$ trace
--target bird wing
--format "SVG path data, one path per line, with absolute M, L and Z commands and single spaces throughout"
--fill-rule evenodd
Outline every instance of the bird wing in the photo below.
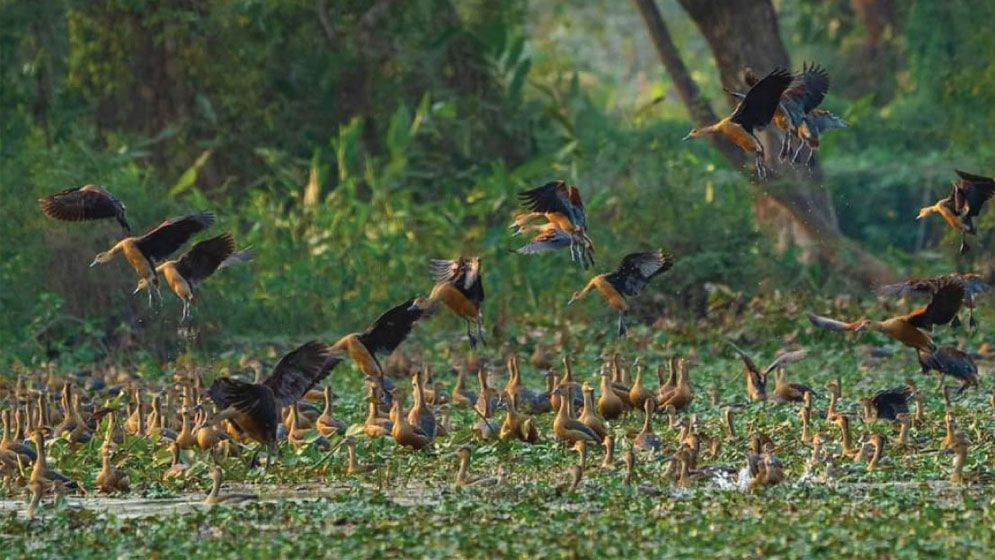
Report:
M 209 396 L 219 410 L 233 408 L 243 414 L 255 419 L 274 418 L 278 415 L 269 389 L 261 385 L 250 383 L 227 377 L 222 377 L 215 380 L 209 390 Z
M 825 131 L 837 128 L 847 128 L 848 124 L 845 120 L 829 111 L 817 108 L 805 115 L 805 122 L 807 123 L 810 134 L 816 136 Z
M 763 374 L 766 375 L 775 369 L 782 366 L 800 361 L 807 356 L 807 350 L 803 349 L 794 351 L 786 352 L 777 357 L 764 371 Z
M 977 215 L 984 203 L 992 197 L 995 192 L 995 181 L 989 178 L 970 175 L 976 179 L 965 179 L 958 185 L 955 188 L 958 194 L 958 199 L 957 210 L 963 210 L 963 202 L 966 202 L 973 215 Z M 959 174 L 964 172 L 957 171 Z
M 963 179 L 963 180 L 974 183 L 991 183 L 995 182 L 994 178 L 974 174 L 960 170 L 955 169 L 955 173 Z
M 641 291 L 648 281 L 658 274 L 670 269 L 673 263 L 672 259 L 661 250 L 656 251 L 633 253 L 625 256 L 622 260 L 618 269 L 605 277 L 619 292 L 626 296 L 635 296 Z
M 364 345 L 371 354 L 388 354 L 394 351 L 409 334 L 415 322 L 422 317 L 423 311 L 417 308 L 411 309 L 415 300 L 411 299 L 383 313 L 366 331 L 359 335 L 360 342 Z
M 542 253 L 569 247 L 571 242 L 570 235 L 557 228 L 549 228 L 542 231 L 532 239 L 532 241 L 516 250 L 517 253 L 525 255 Z
M 744 362 L 744 366 L 751 372 L 759 375 L 760 372 L 755 363 L 747 353 L 730 340 L 725 340 L 734 350 Z
M 254 259 L 256 254 L 253 250 L 246 249 L 235 252 L 221 262 L 218 269 L 223 269 L 243 263 Z
M 929 355 L 932 359 L 934 368 L 932 368 L 948 375 L 962 379 L 977 375 L 978 369 L 976 364 L 971 356 L 951 346 L 945 346 L 939 348 Z
M 568 199 L 573 213 L 572 220 L 578 225 L 584 228 L 587 227 L 586 213 L 580 191 L 574 186 L 569 186 L 567 190 Z
M 479 303 L 484 300 L 484 292 L 482 284 L 480 261 L 479 257 L 467 257 L 461 256 L 453 260 L 432 260 L 433 279 L 437 282 L 450 282 L 470 300 Z
M 149 259 L 155 261 L 160 261 L 166 258 L 177 250 L 188 241 L 191 236 L 213 225 L 216 216 L 210 212 L 202 212 L 182 217 L 168 219 L 138 238 L 137 245 L 141 252 Z
M 854 324 L 841 321 L 827 317 L 809 313 L 808 317 L 810 321 L 815 327 L 836 332 L 849 331 L 853 330 Z
M 197 243 L 177 261 L 176 266 L 177 270 L 188 282 L 199 283 L 215 272 L 225 260 L 229 258 L 235 251 L 235 240 L 229 232 Z
M 816 64 L 810 65 L 803 65 L 802 79 L 804 86 L 804 91 L 801 97 L 802 107 L 805 113 L 809 113 L 821 104 L 825 97 L 829 89 L 830 81 L 829 75 L 826 69 Z
M 542 186 L 531 190 L 521 192 L 517 195 L 523 206 L 534 212 L 551 213 L 559 213 L 571 219 L 574 215 L 570 192 L 565 182 L 561 180 L 549 182 Z
M 932 299 L 928 305 L 915 310 L 906 316 L 909 323 L 918 328 L 929 330 L 934 325 L 943 325 L 952 321 L 960 310 L 965 294 L 964 282 L 956 275 L 949 275 L 935 279 L 935 289 Z
M 270 375 L 262 383 L 270 388 L 281 406 L 289 406 L 301 398 L 309 390 L 328 375 L 342 359 L 329 360 L 330 347 L 317 341 L 310 341 L 287 353 L 277 364 Z
M 754 85 L 747 93 L 745 98 L 737 107 L 730 118 L 749 132 L 766 126 L 772 119 L 780 100 L 782 94 L 792 81 L 792 76 L 788 71 L 778 67 Z
M 51 218 L 63 221 L 79 221 L 115 218 L 126 231 L 130 232 L 130 226 L 125 218 L 125 206 L 115 197 L 104 188 L 94 185 L 87 185 L 82 187 L 68 189 L 39 199 L 39 204 L 43 212 Z

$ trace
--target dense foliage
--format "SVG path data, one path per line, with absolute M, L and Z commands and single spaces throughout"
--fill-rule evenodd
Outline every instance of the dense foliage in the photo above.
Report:
M 37 213 L 37 196 L 88 182 L 106 185 L 127 202 L 136 227 L 146 228 L 169 216 L 197 209 L 214 209 L 220 225 L 259 253 L 251 267 L 229 270 L 210 280 L 194 312 L 204 341 L 213 346 L 224 337 L 294 337 L 359 329 L 383 307 L 427 288 L 426 259 L 473 251 L 486 258 L 489 321 L 500 328 L 526 316 L 552 323 L 587 313 L 584 309 L 563 311 L 564 297 L 587 277 L 562 256 L 518 258 L 504 226 L 517 207 L 513 192 L 558 176 L 578 184 L 588 200 L 601 270 L 613 266 L 624 251 L 661 245 L 679 258 L 666 284 L 642 300 L 645 317 L 665 308 L 690 317 L 704 310 L 706 281 L 750 293 L 762 288 L 817 289 L 834 282 L 829 270 L 804 271 L 790 252 L 777 256 L 754 222 L 748 181 L 705 146 L 678 143 L 689 123 L 629 3 L 600 4 L 419 0 L 403 2 L 257 0 L 45 2 L 7 0 L 0 4 L 2 141 L 0 145 L 0 239 L 0 331 L 6 360 L 38 361 L 70 350 L 85 358 L 134 347 L 165 356 L 175 351 L 176 302 L 169 297 L 162 317 L 150 318 L 142 296 L 129 296 L 133 279 L 122 261 L 87 271 L 92 255 L 110 245 L 118 233 L 112 225 L 55 224 Z M 818 59 L 843 77 L 827 103 L 853 125 L 825 139 L 823 164 L 843 230 L 902 267 L 945 269 L 944 261 L 911 259 L 916 251 L 941 248 L 942 223 L 915 223 L 916 207 L 945 190 L 952 164 L 984 172 L 994 145 L 990 139 L 992 62 L 975 54 L 990 51 L 990 37 L 965 31 L 988 7 L 976 2 L 918 3 L 896 10 L 895 24 L 885 35 L 889 63 L 881 79 L 864 86 L 846 75 L 864 32 L 845 2 L 779 1 L 784 37 L 796 60 Z M 689 64 L 718 111 L 723 98 L 706 47 L 676 5 L 660 2 Z

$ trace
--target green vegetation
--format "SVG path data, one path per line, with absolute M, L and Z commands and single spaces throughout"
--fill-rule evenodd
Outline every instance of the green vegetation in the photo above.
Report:
M 936 451 L 943 436 L 942 401 L 933 381 L 919 376 L 912 352 L 875 334 L 838 336 L 814 331 L 803 318 L 807 310 L 848 317 L 888 315 L 867 288 L 827 263 L 811 259 L 753 207 L 763 193 L 706 142 L 680 143 L 692 123 L 631 2 L 434 0 L 281 0 L 147 1 L 0 0 L 0 381 L 24 371 L 120 368 L 157 382 L 188 366 L 208 380 L 223 372 L 241 373 L 244 355 L 273 361 L 295 344 L 361 330 L 385 308 L 431 289 L 428 260 L 477 253 L 483 260 L 490 345 L 480 355 L 498 363 L 510 352 L 569 351 L 582 378 L 594 381 L 600 355 L 617 349 L 654 367 L 675 351 L 694 358 L 695 413 L 707 434 L 719 434 L 722 407 L 734 405 L 740 436 L 706 464 L 732 469 L 744 466 L 746 423 L 773 437 L 789 477 L 785 484 L 758 490 L 720 489 L 710 482 L 680 489 L 662 479 L 666 463 L 640 464 L 636 486 L 622 484 L 623 472 L 589 472 L 577 491 L 560 490 L 576 457 L 550 440 L 551 417 L 540 418 L 543 442 L 536 446 L 483 444 L 474 451 L 473 474 L 492 477 L 502 465 L 509 482 L 490 488 L 454 491 L 455 447 L 471 440 L 472 411 L 452 410 L 454 430 L 430 453 L 405 453 L 389 441 L 360 442 L 360 459 L 381 467 L 361 479 L 344 478 L 345 448 L 333 437 L 330 450 L 283 448 L 282 462 L 268 473 L 245 469 L 245 456 L 225 460 L 225 479 L 276 496 L 297 484 L 328 484 L 319 498 L 134 518 L 49 505 L 34 523 L 7 513 L 0 520 L 0 545 L 15 557 L 207 557 L 342 556 L 941 557 L 988 558 L 994 548 L 995 498 L 990 482 L 995 424 L 987 400 L 989 362 L 981 362 L 983 388 L 954 401 L 955 416 L 972 441 L 966 488 L 947 485 L 951 456 Z M 824 137 L 818 162 L 842 232 L 905 276 L 967 270 L 995 276 L 995 218 L 990 210 L 981 217 L 975 250 L 963 257 L 941 219 L 914 220 L 919 207 L 948 194 L 953 168 L 993 174 L 995 104 L 995 37 L 982 27 L 995 16 L 995 4 L 972 0 L 937 2 L 774 0 L 782 38 L 796 68 L 813 59 L 830 69 L 834 84 L 825 105 L 851 124 Z M 926 391 L 927 424 L 911 432 L 918 448 L 904 455 L 888 447 L 882 470 L 871 472 L 854 463 L 835 481 L 800 482 L 810 450 L 799 444 L 795 406 L 746 403 L 740 364 L 723 344 L 726 336 L 766 358 L 788 343 L 806 346 L 811 355 L 789 373 L 819 390 L 816 409 L 825 407 L 824 383 L 839 376 L 844 383 L 844 409 L 859 417 L 856 399 L 912 378 Z M 164 290 L 165 310 L 153 315 L 123 260 L 88 270 L 90 259 L 118 239 L 116 224 L 57 224 L 38 212 L 37 197 L 86 182 L 104 185 L 125 202 L 136 231 L 192 210 L 213 210 L 219 217 L 211 235 L 228 230 L 257 253 L 251 265 L 224 270 L 204 285 L 194 309 L 196 339 L 178 334 L 179 301 Z M 565 307 L 568 296 L 590 277 L 561 254 L 522 258 L 506 226 L 519 207 L 514 193 L 560 176 L 582 189 L 597 250 L 596 272 L 608 271 L 628 251 L 660 247 L 676 256 L 675 266 L 636 300 L 628 340 L 614 340 L 611 318 L 598 301 Z M 181 498 L 208 488 L 208 462 L 200 457 L 187 484 L 159 482 L 170 453 L 155 440 L 129 438 L 122 459 L 139 496 Z M 685 64 L 717 114 L 729 108 L 709 46 L 676 1 L 657 0 Z M 461 322 L 444 313 L 419 325 L 401 353 L 433 363 L 441 381 L 451 388 L 449 367 L 467 355 Z M 51 446 L 52 465 L 92 487 L 100 462 L 100 438 L 73 451 L 60 439 Z M 332 378 L 340 418 L 360 423 L 366 407 L 356 369 L 342 365 Z M 937 341 L 974 351 L 990 340 L 995 314 L 982 308 L 977 332 L 940 330 Z M 884 345 L 893 356 L 871 367 L 857 341 Z M 894 435 L 892 426 L 855 423 L 855 432 Z M 856 4 L 875 6 L 882 20 L 858 17 Z M 535 389 L 543 383 L 539 370 L 528 368 L 525 381 Z M 835 440 L 839 430 L 820 419 L 814 427 Z M 657 430 L 670 443 L 677 439 L 661 415 Z M 723 406 L 710 406 L 706 389 L 717 385 Z M 619 434 L 640 424 L 635 415 L 616 428 Z M 638 485 L 651 484 L 661 495 L 645 495 Z

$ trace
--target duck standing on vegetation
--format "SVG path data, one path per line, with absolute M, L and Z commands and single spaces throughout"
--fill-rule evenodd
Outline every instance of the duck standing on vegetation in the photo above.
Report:
M 483 285 L 480 258 L 461 256 L 454 260 L 432 260 L 433 275 L 436 282 L 428 298 L 415 298 L 412 308 L 429 314 L 440 302 L 466 321 L 467 335 L 471 348 L 475 348 L 478 340 L 485 343 L 481 306 L 485 297 Z M 476 327 L 476 337 L 471 330 L 471 321 Z
M 155 268 L 156 275 L 162 275 L 173 292 L 184 303 L 180 321 L 182 325 L 191 319 L 191 308 L 194 298 L 194 288 L 217 271 L 250 260 L 254 255 L 247 250 L 237 251 L 234 237 L 229 232 L 220 235 L 197 243 L 181 259 L 164 261 Z M 150 280 L 144 277 L 139 279 L 135 292 L 150 288 Z
M 568 303 L 570 305 L 582 299 L 593 289 L 597 289 L 612 309 L 618 312 L 618 335 L 622 336 L 627 332 L 624 317 L 629 308 L 626 297 L 636 297 L 652 278 L 670 269 L 673 263 L 672 259 L 661 250 L 656 251 L 632 253 L 624 257 L 616 271 L 598 275 L 591 279 L 583 289 L 574 293 Z
M 277 447 L 277 428 L 281 416 L 280 410 L 295 403 L 315 385 L 327 376 L 339 361 L 330 357 L 330 350 L 328 346 L 315 340 L 302 345 L 284 356 L 265 380 L 258 384 L 245 382 L 228 377 L 222 377 L 215 380 L 209 390 L 209 396 L 220 411 L 211 424 L 223 419 L 228 421 L 236 431 L 265 446 L 267 453 L 267 468 Z
M 976 235 L 977 229 L 974 218 L 978 216 L 985 204 L 995 193 L 995 179 L 958 170 L 954 170 L 961 179 L 953 183 L 953 191 L 949 196 L 942 199 L 933 205 L 922 208 L 919 213 L 917 219 L 921 219 L 935 213 L 939 213 L 950 226 L 961 233 L 961 244 L 959 249 L 960 255 L 968 252 L 970 248 L 966 242 L 966 234 Z
M 792 84 L 793 76 L 785 69 L 777 68 L 752 86 L 730 116 L 723 118 L 719 122 L 705 127 L 692 129 L 683 139 L 685 141 L 707 135 L 719 134 L 749 154 L 754 154 L 757 178 L 762 181 L 767 178 L 767 170 L 764 164 L 764 148 L 756 133 L 770 123 L 779 104 L 782 94 Z
M 90 266 L 109 262 L 115 254 L 121 252 L 141 279 L 155 288 L 149 291 L 150 305 L 161 298 L 156 270 L 157 264 L 167 258 L 187 242 L 195 234 L 213 225 L 216 216 L 210 212 L 203 212 L 183 217 L 168 219 L 139 237 L 125 237 L 108 250 L 97 254 Z
M 523 255 L 535 254 L 569 247 L 572 261 L 580 263 L 585 269 L 594 264 L 594 245 L 587 232 L 587 217 L 579 190 L 573 186 L 568 186 L 563 180 L 555 180 L 535 189 L 518 193 L 518 197 L 529 212 L 517 215 L 510 227 L 515 235 L 534 229 L 539 231 L 530 243 L 520 248 L 516 252 Z M 537 227 L 533 222 L 540 218 L 545 218 L 548 222 Z
M 126 234 L 131 234 L 131 229 L 126 217 L 126 206 L 102 186 L 88 184 L 81 187 L 71 188 L 62 191 L 39 199 L 39 204 L 43 212 L 51 218 L 62 221 L 83 221 L 107 219 L 114 218 Z

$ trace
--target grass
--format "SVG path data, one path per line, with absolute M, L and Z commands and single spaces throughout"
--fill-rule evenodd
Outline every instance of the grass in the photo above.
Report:
M 637 325 L 619 347 L 627 357 L 642 356 L 652 372 L 672 351 L 692 356 L 696 398 L 688 413 L 697 415 L 703 436 L 721 436 L 721 412 L 728 405 L 735 409 L 738 440 L 724 443 L 717 457 L 700 460 L 700 464 L 737 469 L 745 464 L 748 424 L 773 438 L 788 475 L 785 484 L 753 490 L 723 488 L 707 480 L 681 488 L 663 478 L 666 462 L 639 462 L 635 484 L 623 483 L 624 468 L 600 472 L 601 451 L 591 452 L 589 469 L 577 490 L 567 488 L 568 470 L 577 458 L 550 439 L 552 416 L 542 416 L 543 442 L 537 445 L 477 443 L 471 470 L 473 476 L 494 476 L 501 465 L 507 481 L 491 487 L 455 489 L 455 447 L 472 441 L 472 411 L 452 410 L 453 433 L 439 440 L 434 451 L 412 453 L 386 441 L 359 440 L 360 461 L 379 465 L 376 471 L 358 479 L 344 477 L 345 449 L 339 437 L 331 437 L 331 450 L 283 448 L 282 461 L 268 472 L 246 470 L 243 457 L 225 460 L 226 483 L 250 486 L 265 498 L 278 497 L 304 484 L 294 500 L 266 500 L 241 507 L 190 508 L 184 513 L 164 513 L 135 517 L 67 506 L 46 507 L 34 523 L 9 513 L 0 520 L 0 543 L 14 557 L 274 557 L 328 555 L 339 557 L 842 557 L 988 557 L 995 546 L 995 487 L 991 486 L 994 419 L 987 401 L 988 389 L 967 392 L 952 405 L 958 426 L 972 442 L 966 469 L 970 483 L 962 487 L 948 484 L 951 457 L 938 449 L 944 433 L 942 400 L 934 379 L 919 377 L 912 353 L 872 333 L 850 338 L 813 330 L 804 320 L 785 319 L 798 303 L 774 297 L 753 304 L 738 320 L 713 316 L 715 327 L 697 328 L 693 325 L 656 332 Z M 810 449 L 800 443 L 796 405 L 746 402 L 741 364 L 720 341 L 730 335 L 764 362 L 785 342 L 797 342 L 809 349 L 809 358 L 791 367 L 791 378 L 817 388 L 816 409 L 826 407 L 824 384 L 839 375 L 845 388 L 841 409 L 852 414 L 855 437 L 877 431 L 891 437 L 897 432 L 891 425 L 861 423 L 857 399 L 913 377 L 926 394 L 927 423 L 910 433 L 916 449 L 904 452 L 888 446 L 880 470 L 868 473 L 863 465 L 844 460 L 842 476 L 825 481 L 821 469 L 801 481 Z M 208 467 L 192 454 L 186 460 L 199 462 L 185 485 L 165 485 L 157 481 L 169 462 L 168 452 L 154 441 L 129 437 L 123 457 L 137 495 L 155 499 L 206 491 Z M 99 438 L 73 452 L 64 440 L 51 443 L 50 463 L 91 487 L 99 467 Z M 578 376 L 593 380 L 602 350 L 615 348 L 615 341 L 583 343 L 607 327 L 599 323 L 591 327 L 574 327 L 568 338 Z M 464 355 L 459 329 L 441 318 L 421 329 L 446 342 L 430 348 L 439 381 L 452 386 L 446 359 Z M 342 397 L 335 415 L 356 423 L 365 415 L 356 371 L 344 367 L 334 372 L 332 384 Z M 940 343 L 964 342 L 973 350 L 989 337 L 995 316 L 985 313 L 976 333 L 938 332 Z M 193 362 L 209 378 L 238 358 L 233 355 L 213 361 L 201 356 Z M 829 452 L 839 452 L 838 428 L 819 418 L 812 427 L 830 438 Z M 893 355 L 869 369 L 863 358 L 871 345 L 884 345 Z M 677 434 L 661 416 L 654 427 L 673 451 Z M 635 414 L 614 428 L 620 437 L 641 422 Z M 522 367 L 530 387 L 537 388 L 541 379 L 534 367 Z M 514 337 L 523 356 L 534 342 L 524 332 Z M 718 389 L 720 406 L 711 405 L 708 393 L 712 384 Z M 553 340 L 551 332 L 538 332 L 541 341 Z

